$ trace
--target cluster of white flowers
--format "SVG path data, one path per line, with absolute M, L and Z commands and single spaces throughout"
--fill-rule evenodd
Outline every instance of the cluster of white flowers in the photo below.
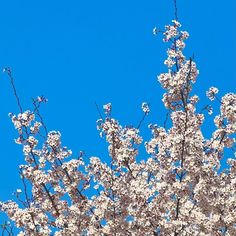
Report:
M 103 107 L 105 114 L 108 115 L 111 113 L 112 106 L 111 103 L 107 103 L 109 104 L 105 104 Z
M 189 37 L 188 33 L 184 31 L 179 31 L 180 26 L 181 27 L 180 23 L 174 20 L 172 25 L 168 25 L 164 33 L 165 39 L 164 37 L 164 42 L 171 42 L 171 47 L 167 51 L 168 58 L 165 60 L 164 64 L 166 64 L 169 69 L 167 73 L 163 73 L 158 76 L 158 80 L 161 84 L 163 88 L 167 89 L 167 93 L 164 94 L 163 99 L 164 105 L 169 109 L 175 110 L 181 107 L 186 106 L 187 101 L 184 101 L 183 98 L 187 98 L 190 99 L 189 95 L 192 88 L 192 84 L 196 82 L 197 75 L 199 74 L 198 70 L 197 70 L 195 62 L 191 59 L 187 61 L 183 54 L 183 50 L 185 47 L 184 39 L 185 40 Z
M 173 24 L 174 25 L 169 25 L 165 26 L 166 30 L 164 34 L 165 38 L 162 40 L 165 42 L 167 42 L 174 38 L 178 36 L 179 34 L 178 28 L 182 26 L 181 25 L 178 21 L 174 20 L 172 20 Z
M 17 114 L 19 115 L 15 115 L 11 113 L 9 113 L 9 117 L 10 117 L 15 127 L 18 131 L 22 133 L 22 129 L 27 127 L 30 126 L 31 122 L 35 119 L 35 114 L 32 112 L 28 110 L 22 113 Z
M 56 236 L 75 235 L 115 235 L 119 236 L 130 235 L 155 236 L 168 235 L 179 236 L 196 235 L 205 236 L 209 235 L 230 236 L 236 235 L 236 210 L 236 153 L 230 153 L 231 157 L 227 162 L 229 166 L 227 172 L 220 172 L 221 160 L 224 156 L 225 149 L 235 148 L 236 120 L 236 94 L 232 93 L 226 94 L 220 101 L 220 114 L 214 118 L 216 129 L 209 140 L 203 137 L 202 126 L 204 119 L 204 114 L 198 113 L 196 107 L 199 97 L 191 93 L 192 86 L 195 82 L 198 74 L 196 66 L 192 59 L 186 60 L 183 51 L 185 45 L 184 40 L 188 38 L 188 33 L 184 31 L 179 31 L 180 23 L 174 20 L 172 25 L 167 25 L 164 34 L 164 41 L 172 43 L 167 52 L 168 56 L 165 62 L 168 72 L 161 74 L 158 78 L 162 86 L 166 91 L 163 98 L 164 104 L 169 111 L 172 125 L 169 129 L 150 123 L 151 137 L 145 144 L 147 158 L 140 161 L 138 158 L 139 148 L 143 140 L 139 133 L 139 129 L 129 126 L 121 126 L 117 120 L 111 117 L 111 103 L 104 105 L 105 119 L 97 120 L 97 128 L 108 143 L 108 151 L 110 158 L 106 163 L 97 157 L 91 157 L 88 161 L 81 155 L 77 158 L 71 158 L 72 152 L 62 145 L 60 132 L 50 131 L 45 138 L 39 135 L 41 123 L 35 120 L 36 115 L 32 112 L 27 111 L 18 115 L 11 115 L 12 122 L 20 134 L 15 143 L 22 145 L 26 163 L 20 166 L 20 171 L 24 186 L 24 190 L 16 189 L 16 196 L 22 198 L 25 194 L 25 202 L 21 201 L 19 205 L 12 201 L 0 203 L 0 209 L 7 213 L 9 217 L 21 231 L 18 235 Z M 207 93 L 210 100 L 214 100 L 219 90 L 212 86 Z M 146 116 L 150 111 L 149 105 L 143 102 L 142 109 Z M 45 98 L 39 97 L 37 102 L 43 102 Z M 208 112 L 213 112 L 209 105 Z M 161 31 L 154 29 L 155 34 Z
M 40 128 L 42 124 L 39 122 L 35 122 L 33 126 L 30 127 L 30 129 L 31 133 L 36 134 L 38 133 Z
M 227 94 L 222 98 L 221 105 L 221 112 L 222 116 L 228 120 L 230 122 L 235 125 L 236 123 L 236 94 L 230 93 L 228 94 Z
M 214 87 L 210 87 L 208 91 L 206 93 L 207 97 L 212 101 L 215 99 L 216 95 L 219 91 L 218 88 Z
M 142 111 L 146 114 L 148 114 L 150 111 L 149 104 L 145 102 L 143 102 L 142 105 Z
M 55 131 L 51 131 L 48 135 L 47 140 L 47 144 L 53 148 L 58 148 L 60 146 L 61 142 L 61 136 L 60 132 Z

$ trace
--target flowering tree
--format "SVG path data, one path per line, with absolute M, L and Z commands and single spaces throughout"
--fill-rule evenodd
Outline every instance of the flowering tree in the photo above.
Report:
M 162 100 L 171 117 L 172 125 L 169 129 L 153 124 L 149 125 L 152 136 L 150 141 L 144 143 L 148 155 L 141 161 L 137 161 L 139 146 L 144 142 L 139 133 L 139 128 L 130 127 L 122 127 L 117 120 L 111 117 L 111 104 L 104 105 L 105 118 L 101 117 L 96 123 L 101 136 L 106 138 L 110 159 L 106 164 L 97 157 L 91 157 L 89 161 L 84 158 L 83 153 L 78 157 L 72 158 L 72 151 L 62 145 L 60 132 L 56 131 L 48 132 L 39 109 L 42 103 L 46 102 L 45 97 L 39 97 L 33 101 L 34 109 L 30 111 L 23 111 L 16 92 L 10 69 L 5 69 L 11 79 L 20 110 L 18 115 L 10 114 L 11 119 L 19 135 L 16 139 L 16 143 L 22 146 L 26 164 L 20 165 L 20 176 L 23 182 L 23 190 L 17 189 L 16 194 L 19 203 L 11 201 L 1 203 L 1 208 L 20 231 L 18 235 L 54 235 L 58 236 L 81 235 L 128 235 L 153 236 L 166 235 L 174 236 L 195 235 L 236 235 L 236 166 L 235 153 L 231 152 L 232 158 L 227 160 L 229 167 L 224 171 L 220 171 L 220 162 L 225 153 L 225 149 L 234 150 L 236 127 L 236 94 L 228 93 L 220 99 L 217 97 L 218 89 L 212 86 L 207 93 L 210 100 L 216 99 L 220 104 L 220 114 L 215 117 L 214 121 L 216 128 L 209 139 L 204 138 L 201 129 L 205 116 L 195 108 L 199 98 L 191 92 L 193 86 L 199 73 L 193 58 L 187 59 L 183 54 L 188 33 L 180 30 L 181 25 L 177 20 L 173 20 L 171 25 L 167 25 L 164 32 L 155 28 L 154 33 L 164 33 L 164 42 L 170 44 L 165 62 L 168 70 L 158 76 L 159 83 L 166 91 Z M 142 107 L 145 117 L 150 111 L 147 103 L 143 103 Z M 10 235 L 14 235 L 7 225 L 2 230 Z M 207 106 L 208 113 L 212 113 L 211 108 Z

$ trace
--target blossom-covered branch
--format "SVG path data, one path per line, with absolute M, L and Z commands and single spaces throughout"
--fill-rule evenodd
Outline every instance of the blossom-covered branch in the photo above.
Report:
M 137 160 L 140 145 L 144 142 L 139 129 L 143 120 L 150 111 L 149 103 L 143 103 L 142 108 L 144 115 L 137 127 L 123 126 L 111 115 L 112 105 L 109 103 L 104 106 L 104 119 L 101 113 L 97 125 L 101 137 L 105 138 L 108 145 L 109 160 L 105 163 L 98 157 L 92 157 L 88 160 L 81 155 L 77 158 L 73 158 L 71 150 L 62 145 L 60 132 L 56 131 L 48 132 L 38 108 L 42 102 L 47 100 L 43 97 L 33 100 L 34 111 L 23 111 L 21 107 L 19 115 L 10 114 L 11 119 L 19 135 L 16 139 L 16 143 L 22 146 L 26 164 L 20 165 L 20 174 L 23 181 L 23 191 L 17 191 L 18 203 L 11 201 L 1 203 L 1 208 L 20 230 L 18 236 L 29 235 L 53 235 L 57 236 L 82 235 L 111 235 L 122 236 L 127 235 L 154 236 L 221 235 L 236 235 L 236 167 L 235 152 L 228 160 L 229 168 L 225 171 L 220 171 L 221 162 L 226 150 L 235 147 L 236 119 L 236 94 L 228 93 L 220 99 L 217 97 L 218 89 L 214 87 L 210 88 L 206 95 L 213 101 L 216 97 L 220 102 L 220 114 L 215 117 L 214 121 L 216 128 L 210 139 L 205 138 L 202 131 L 202 125 L 204 121 L 204 114 L 197 111 L 196 105 L 199 100 L 198 96 L 192 93 L 192 88 L 199 73 L 193 56 L 188 59 L 184 56 L 185 41 L 189 36 L 188 32 L 180 30 L 181 25 L 175 18 L 171 25 L 167 25 L 164 32 L 164 42 L 170 44 L 164 63 L 167 67 L 167 71 L 158 76 L 158 80 L 165 91 L 162 100 L 171 119 L 171 127 L 163 127 L 150 123 L 151 139 L 145 142 L 146 154 L 141 161 Z M 43 127 L 45 136 L 39 133 Z M 155 28 L 154 33 L 162 32 Z

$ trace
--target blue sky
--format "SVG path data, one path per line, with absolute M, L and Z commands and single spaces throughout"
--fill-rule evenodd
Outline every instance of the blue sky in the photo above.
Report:
M 162 36 L 153 37 L 152 30 L 154 26 L 161 28 L 170 23 L 174 17 L 173 0 L 156 0 L 142 1 L 138 0 L 100 1 L 91 0 L 87 1 L 76 0 L 66 1 L 57 0 L 47 1 L 12 0 L 0 2 L 0 69 L 8 66 L 12 68 L 16 86 L 24 108 L 28 110 L 31 106 L 31 98 L 40 95 L 47 96 L 49 103 L 43 107 L 42 112 L 49 130 L 58 130 L 62 133 L 64 144 L 72 149 L 75 156 L 83 149 L 88 156 L 100 156 L 104 161 L 107 157 L 105 141 L 100 139 L 96 127 L 96 121 L 99 117 L 94 102 L 101 106 L 111 101 L 113 105 L 113 115 L 120 120 L 122 124 L 130 124 L 137 125 L 142 116 L 140 106 L 143 101 L 150 102 L 152 112 L 143 125 L 142 132 L 146 135 L 147 124 L 151 122 L 162 124 L 165 118 L 165 111 L 161 102 L 163 91 L 156 79 L 157 75 L 167 69 L 163 65 L 163 61 L 166 56 L 166 46 L 162 41 Z M 187 42 L 186 55 L 190 57 L 194 53 L 200 74 L 195 90 L 201 97 L 202 106 L 206 105 L 205 92 L 211 85 L 219 87 L 221 96 L 227 92 L 235 92 L 236 84 L 236 37 L 235 20 L 236 0 L 220 1 L 200 1 L 178 0 L 179 19 L 182 24 L 182 28 L 190 33 L 190 37 Z M 8 117 L 8 112 L 18 112 L 14 96 L 6 75 L 0 73 L 0 162 L 0 200 L 12 199 L 12 191 L 22 186 L 18 174 L 18 165 L 24 162 L 20 146 L 13 143 L 16 133 Z M 210 124 L 206 123 L 205 128 L 209 130 Z

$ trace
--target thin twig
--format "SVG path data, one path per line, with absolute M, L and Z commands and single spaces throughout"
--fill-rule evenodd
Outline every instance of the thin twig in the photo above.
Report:
M 141 129 L 140 128 L 145 118 L 148 114 L 148 112 L 144 112 L 144 114 L 139 123 L 137 127 L 137 129 Z M 150 104 L 150 103 L 147 104 L 149 108 Z
M 174 11 L 175 16 L 175 20 L 178 21 L 178 11 L 177 4 L 177 0 L 174 0 L 174 7 L 175 13 Z
M 28 197 L 27 188 L 27 187 L 24 175 L 23 174 L 21 169 L 20 171 L 20 175 L 23 183 L 24 189 L 24 193 L 26 200 L 28 209 L 29 207 L 30 209 L 30 198 Z
M 15 98 L 16 98 L 18 107 L 21 113 L 23 113 L 23 111 L 20 101 L 19 96 L 18 96 L 14 82 L 14 78 L 13 78 L 11 69 L 8 67 L 9 68 L 5 68 L 4 71 L 5 72 L 6 72 L 10 80 L 11 85 L 13 89 Z
M 42 115 L 40 113 L 39 108 L 40 106 L 40 102 L 37 106 L 37 101 L 36 100 L 32 98 L 33 103 L 34 107 L 34 111 L 37 115 L 38 116 L 43 127 L 45 132 L 46 136 L 48 135 L 48 131 L 43 119 Z
M 95 101 L 95 105 L 99 115 L 102 120 L 104 120 L 98 105 Z
M 145 112 L 137 127 L 137 129 L 139 129 L 144 120 L 147 115 L 147 113 Z

